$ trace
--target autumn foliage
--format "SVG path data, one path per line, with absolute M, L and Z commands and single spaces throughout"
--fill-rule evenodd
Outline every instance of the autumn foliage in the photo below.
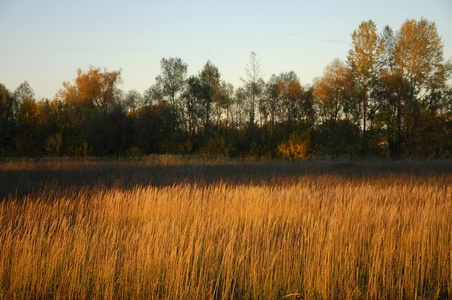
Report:
M 95 68 L 91 65 L 88 71 L 84 72 L 80 69 L 77 70 L 77 77 L 73 85 L 68 82 L 63 83 L 64 88 L 59 92 L 59 96 L 73 106 L 85 106 L 91 108 L 106 109 L 108 105 L 113 105 L 115 93 L 120 77 L 121 71 L 112 71 L 110 72 L 105 69 L 103 72 L 100 68 Z
M 0 149 L 2 156 L 127 156 L 134 152 L 143 155 L 164 153 L 230 157 L 305 158 L 312 155 L 334 157 L 438 158 L 452 156 L 452 88 L 450 84 L 452 63 L 443 57 L 443 44 L 435 23 L 422 18 L 406 20 L 397 32 L 386 26 L 380 33 L 373 20 L 363 21 L 351 35 L 352 46 L 345 60 L 335 59 L 325 67 L 323 74 L 314 80 L 312 85 L 303 85 L 294 71 L 273 74 L 267 82 L 263 81 L 258 55 L 252 51 L 242 86 L 236 88 L 222 79 L 220 69 L 209 60 L 198 74 L 187 76 L 188 65 L 179 58 L 165 58 L 161 60 L 161 73 L 143 94 L 134 90 L 125 92 L 120 89 L 121 70 L 111 71 L 92 66 L 86 71 L 78 69 L 74 82 L 64 82 L 63 87 L 52 100 L 48 99 L 36 100 L 30 86 L 25 81 L 12 93 L 2 85 L 0 91 L 1 136 Z M 297 136 L 309 136 L 309 142 L 299 142 Z

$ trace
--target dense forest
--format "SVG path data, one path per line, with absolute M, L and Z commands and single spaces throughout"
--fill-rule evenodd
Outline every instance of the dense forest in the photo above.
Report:
M 111 71 L 92 66 L 86 71 L 79 69 L 74 82 L 64 82 L 62 88 L 53 99 L 36 99 L 31 86 L 25 81 L 13 93 L 0 83 L 0 152 L 2 157 L 82 156 L 125 156 L 132 157 L 156 153 L 191 154 L 210 156 L 303 159 L 313 156 L 342 157 L 429 158 L 452 157 L 452 89 L 451 82 L 452 62 L 443 57 L 443 43 L 434 22 L 424 19 L 417 20 L 409 19 L 395 32 L 388 25 L 380 32 L 372 20 L 362 22 L 352 34 L 351 48 L 345 61 L 334 59 L 311 85 L 302 85 L 294 71 L 272 75 L 266 83 L 263 79 L 258 56 L 252 51 L 240 88 L 223 81 L 217 66 L 209 60 L 197 75 L 187 75 L 187 63 L 180 58 L 161 59 L 161 71 L 154 84 L 142 94 L 134 90 L 125 92 L 118 88 L 121 78 L 121 70 Z

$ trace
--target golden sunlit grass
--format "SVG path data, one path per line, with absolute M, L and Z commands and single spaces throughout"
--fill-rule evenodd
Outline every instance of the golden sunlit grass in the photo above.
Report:
M 17 199 L 12 194 L 0 204 L 0 298 L 89 298 L 240 299 L 292 299 L 298 297 L 309 299 L 413 299 L 417 297 L 445 299 L 452 296 L 452 179 L 450 174 L 419 176 L 388 174 L 384 175 L 352 178 L 335 174 L 313 175 L 305 174 L 283 184 L 273 182 L 234 184 L 225 180 L 219 180 L 209 184 L 183 182 L 160 186 L 138 185 L 125 189 L 120 186 L 80 188 L 61 190 L 46 189 Z

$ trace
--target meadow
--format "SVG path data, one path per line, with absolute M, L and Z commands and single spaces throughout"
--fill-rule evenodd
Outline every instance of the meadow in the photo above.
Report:
M 0 299 L 250 299 L 448 299 L 452 297 L 452 161 L 343 161 L 265 162 L 220 160 L 214 161 L 166 156 L 135 160 L 5 160 L 0 162 Z

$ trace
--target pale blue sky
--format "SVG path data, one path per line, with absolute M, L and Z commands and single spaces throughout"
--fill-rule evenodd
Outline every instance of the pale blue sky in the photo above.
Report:
M 218 66 L 223 79 L 237 87 L 241 85 L 240 78 L 244 76 L 251 51 L 256 51 L 266 81 L 275 73 L 294 71 L 299 75 L 302 84 L 311 84 L 314 78 L 321 75 L 325 66 L 337 57 L 344 60 L 351 45 L 350 35 L 362 21 L 372 19 L 380 30 L 388 24 L 396 31 L 407 18 L 419 19 L 423 17 L 435 22 L 444 43 L 445 59 L 452 58 L 452 0 L 386 0 L 380 1 L 350 0 L 345 1 L 331 0 L 303 1 L 284 0 L 274 1 L 236 0 L 232 1 L 182 0 L 149 1 L 127 0 L 89 1 L 40 0 L 0 0 L 0 82 L 13 92 L 25 79 L 29 82 L 38 97 L 52 98 L 62 86 L 62 81 L 72 81 L 76 76 L 76 69 L 88 70 L 89 65 L 114 70 L 122 69 L 123 82 L 120 87 L 125 91 L 136 89 L 141 93 L 151 85 L 160 71 L 160 59 L 179 56 L 189 65 L 188 74 L 197 74 L 209 59 Z

